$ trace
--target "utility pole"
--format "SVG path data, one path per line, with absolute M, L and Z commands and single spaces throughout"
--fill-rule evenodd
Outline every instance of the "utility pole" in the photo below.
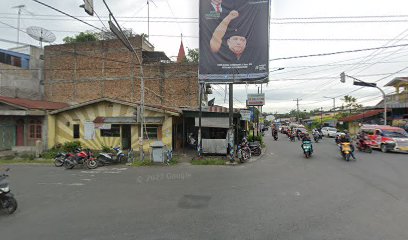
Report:
M 321 107 L 321 112 L 320 121 L 320 125 L 322 128 L 322 121 L 323 111 L 323 107 Z
M 234 163 L 234 145 L 235 147 L 234 140 L 234 134 L 233 115 L 233 83 L 229 83 L 229 132 L 228 136 L 229 136 L 228 142 L 229 148 L 229 154 L 231 164 L 233 161 Z M 234 75 L 234 81 L 235 79 L 235 73 Z
M 334 112 L 336 107 L 335 106 L 335 99 L 337 98 L 333 97 L 328 97 L 324 96 L 324 98 L 328 98 L 333 99 L 333 110 Z
M 296 101 L 297 103 L 297 121 L 299 124 L 299 101 L 303 100 L 298 98 L 292 101 Z

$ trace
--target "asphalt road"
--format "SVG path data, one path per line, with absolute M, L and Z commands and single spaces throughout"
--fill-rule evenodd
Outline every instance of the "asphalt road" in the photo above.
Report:
M 130 168 L 119 166 L 93 170 L 77 169 L 69 170 L 47 166 L 13 166 L 10 175 L 11 186 L 19 203 L 19 209 L 12 216 L 0 215 L 0 238 L 9 240 L 36 239 L 83 240 L 138 239 L 310 239 L 352 239 L 364 240 L 387 239 L 408 240 L 408 155 L 375 151 L 371 154 L 357 153 L 357 161 L 347 162 L 342 160 L 332 139 L 325 139 L 322 143 L 314 144 L 315 152 L 310 160 L 303 157 L 299 142 L 292 143 L 281 135 L 277 143 L 267 136 L 267 151 L 258 161 L 236 166 L 189 166 Z

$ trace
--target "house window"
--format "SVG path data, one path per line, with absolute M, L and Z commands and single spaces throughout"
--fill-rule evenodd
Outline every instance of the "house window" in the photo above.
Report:
M 40 120 L 31 120 L 29 123 L 29 137 L 32 139 L 41 139 L 42 137 L 42 125 Z
M 80 125 L 78 124 L 74 124 L 73 127 L 73 138 L 76 139 L 80 138 Z
M 158 139 L 158 127 L 146 127 L 147 137 L 145 132 L 145 134 L 142 134 L 144 135 L 144 139 Z
M 101 137 L 120 137 L 120 125 L 111 125 L 111 129 L 103 129 L 99 130 L 101 131 L 100 134 L 101 132 Z

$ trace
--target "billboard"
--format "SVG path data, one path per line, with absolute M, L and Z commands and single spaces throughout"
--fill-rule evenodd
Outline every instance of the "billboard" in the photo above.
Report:
M 199 46 L 200 52 L 199 57 L 199 80 L 202 82 L 217 83 L 236 83 L 267 82 L 269 73 L 269 26 L 270 0 L 200 0 L 199 29 Z
M 248 94 L 247 101 L 247 106 L 261 106 L 265 105 L 265 94 L 263 93 L 259 94 Z

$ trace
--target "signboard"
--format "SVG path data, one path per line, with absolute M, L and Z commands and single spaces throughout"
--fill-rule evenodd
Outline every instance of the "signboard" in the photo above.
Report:
M 264 82 L 268 81 L 269 71 L 269 36 L 270 0 L 199 0 L 199 79 L 201 82 L 218 83 L 239 83 Z
M 247 102 L 247 106 L 261 106 L 265 105 L 265 94 L 263 93 L 259 94 L 248 94 Z
M 111 124 L 101 123 L 95 123 L 95 129 L 108 130 L 112 129 L 111 128 Z
M 241 120 L 246 121 L 250 121 L 251 119 L 251 111 L 249 110 L 240 110 L 241 118 Z
M 229 119 L 228 117 L 224 118 L 210 117 L 202 117 L 201 121 L 201 125 L 202 127 L 217 128 L 229 128 Z M 195 126 L 198 127 L 199 125 L 199 119 L 197 116 L 195 119 Z

